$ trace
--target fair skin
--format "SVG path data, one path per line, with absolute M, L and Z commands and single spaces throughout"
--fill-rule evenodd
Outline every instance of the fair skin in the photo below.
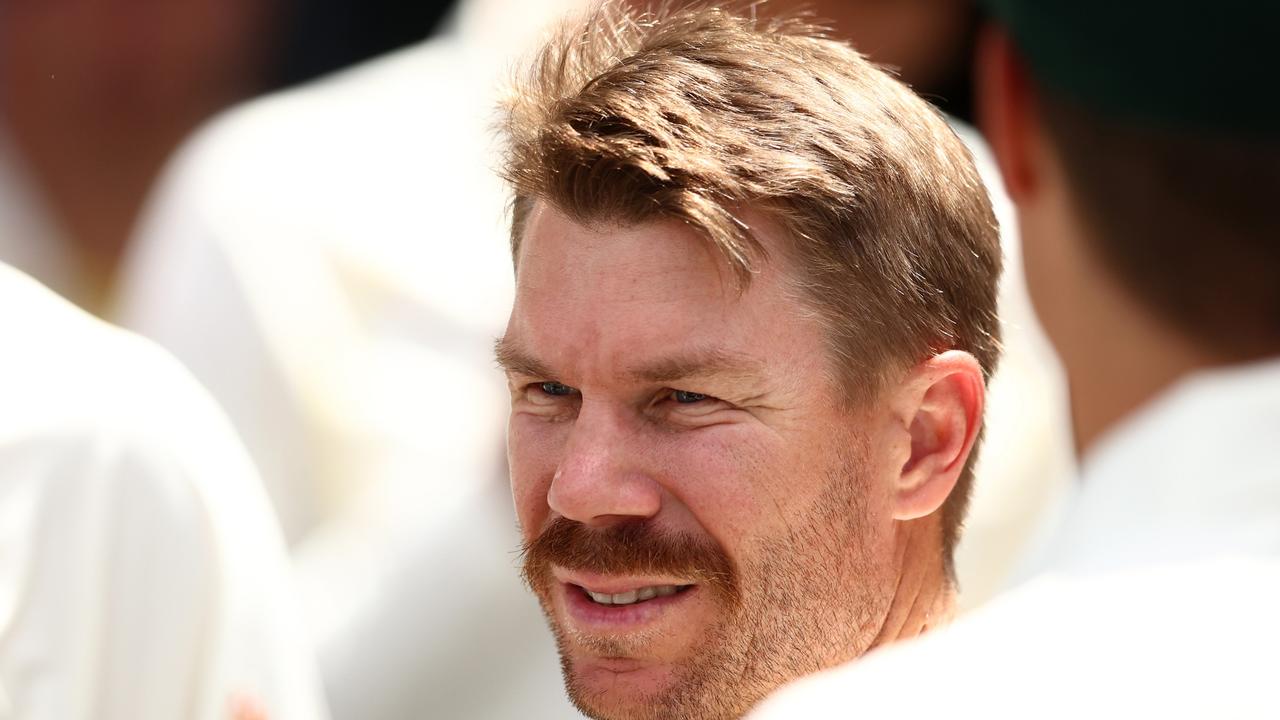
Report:
M 269 720 L 266 710 L 260 702 L 251 697 L 237 695 L 228 701 L 228 714 L 231 720 Z
M 1107 429 L 1188 372 L 1223 362 L 1210 351 L 1196 345 L 1142 306 L 1091 252 L 1086 229 L 1076 211 L 1067 176 L 1038 110 L 1034 87 L 1024 65 L 1006 34 L 992 27 L 983 34 L 976 59 L 978 110 L 983 131 L 989 140 L 1011 199 L 1017 207 L 1025 270 L 1033 305 L 1062 360 L 1068 376 L 1076 444 L 1079 451 L 1087 451 Z
M 596 535 L 634 524 L 717 548 L 729 562 L 741 600 L 732 606 L 697 577 L 650 571 L 601 572 L 553 564 L 537 592 L 560 643 L 573 699 L 594 718 L 734 717 L 784 681 L 853 658 L 875 645 L 918 634 L 951 613 L 952 593 L 943 569 L 938 512 L 961 472 L 976 437 L 985 392 L 978 363 L 966 353 L 949 350 L 898 372 L 875 400 L 851 409 L 829 379 L 831 367 L 821 327 L 792 290 L 783 241 L 764 218 L 743 214 L 770 254 L 743 293 L 735 289 L 729 269 L 708 243 L 686 225 L 666 220 L 625 227 L 604 223 L 581 224 L 539 201 L 528 218 L 517 263 L 517 293 L 508 328 L 497 350 L 510 382 L 509 457 L 517 515 L 527 542 L 561 519 Z M 631 602 L 646 588 L 678 589 L 634 604 L 600 604 L 589 592 Z

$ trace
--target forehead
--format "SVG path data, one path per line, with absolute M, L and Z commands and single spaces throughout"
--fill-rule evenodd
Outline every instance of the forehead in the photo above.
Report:
M 734 299 L 728 268 L 706 241 L 681 222 L 673 220 L 658 220 L 629 225 L 606 222 L 581 222 L 571 218 L 552 205 L 537 201 L 527 216 L 517 261 L 517 287 L 528 294 L 539 294 L 548 282 L 555 284 L 554 294 L 569 301 L 577 291 L 593 291 L 625 298 L 641 295 L 653 298 L 672 292 L 689 295 L 691 299 L 730 301 Z
M 785 274 L 771 262 L 762 262 L 746 289 L 739 289 L 729 265 L 707 240 L 682 222 L 662 220 L 630 226 L 578 223 L 547 203 L 536 203 L 528 215 L 520 248 L 515 302 L 506 338 L 559 368 L 570 366 L 589 374 L 592 368 L 613 371 L 667 353 L 716 351 L 768 360 L 780 342 L 802 343 L 811 352 L 818 334 L 789 292 Z M 778 240 L 761 231 L 760 240 L 767 250 Z

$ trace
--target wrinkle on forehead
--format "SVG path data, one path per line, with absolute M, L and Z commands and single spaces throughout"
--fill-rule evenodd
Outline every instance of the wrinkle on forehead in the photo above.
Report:
M 524 373 L 569 383 L 566 377 L 545 372 L 552 369 L 581 382 L 615 382 L 622 379 L 664 383 L 688 377 L 713 377 L 729 380 L 767 380 L 769 358 L 793 356 L 803 331 L 795 324 L 811 322 L 795 304 L 781 271 L 765 266 L 748 287 L 742 289 L 720 255 L 692 229 L 677 221 L 655 221 L 633 226 L 579 224 L 548 205 L 540 204 L 527 222 L 515 303 L 505 339 L 499 343 L 498 361 L 505 368 L 544 371 Z
M 634 224 L 600 220 L 583 223 L 570 217 L 546 201 L 538 201 L 530 212 L 516 259 L 517 282 L 536 292 L 545 286 L 544 278 L 532 277 L 524 268 L 536 261 L 543 265 L 555 263 L 566 271 L 591 275 L 600 282 L 611 282 L 611 289 L 621 293 L 643 291 L 646 286 L 640 279 L 667 273 L 706 270 L 706 277 L 715 281 L 702 283 L 700 290 L 714 289 L 714 294 L 727 301 L 737 299 L 747 288 L 741 285 L 721 253 L 693 227 L 677 219 L 657 218 Z M 643 257 L 626 257 L 610 252 L 610 246 L 638 236 L 661 241 L 652 243 L 653 252 Z M 553 245 L 574 245 L 562 252 L 552 252 L 545 247 L 549 242 Z M 541 242 L 530 242 L 535 236 L 540 236 Z
M 657 384 L 671 383 L 681 379 L 716 377 L 724 379 L 748 381 L 762 378 L 767 372 L 766 364 L 758 358 L 747 353 L 712 347 L 704 349 L 698 348 L 658 357 L 639 363 L 625 363 L 618 375 L 629 380 Z M 509 373 L 535 377 L 553 377 L 557 374 L 552 366 L 532 353 L 515 337 L 509 335 L 501 337 L 495 344 L 495 355 L 498 365 Z
M 641 364 L 629 365 L 623 372 L 632 378 L 653 383 L 667 383 L 686 378 L 716 376 L 725 378 L 749 380 L 759 378 L 765 371 L 765 364 L 759 359 L 747 353 L 716 348 L 699 349 L 659 358 Z

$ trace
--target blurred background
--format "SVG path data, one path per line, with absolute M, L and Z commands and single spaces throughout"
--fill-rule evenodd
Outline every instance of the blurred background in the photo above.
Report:
M 0 138 L 4 196 L 23 193 L 23 201 L 3 204 L 4 250 L 18 266 L 28 265 L 57 289 L 90 309 L 105 312 L 116 268 L 147 192 L 170 153 L 202 120 L 237 101 L 302 82 L 426 38 L 435 31 L 453 3 L 380 0 L 3 0 L 0 4 Z M 39 235 L 51 247 L 23 249 L 12 234 Z
M 155 339 L 184 361 L 227 410 L 254 458 L 290 545 L 333 716 L 339 720 L 421 717 L 575 717 L 561 695 L 556 656 L 535 604 L 516 579 L 516 535 L 503 458 L 505 391 L 488 350 L 504 323 L 511 292 L 503 190 L 493 173 L 492 115 L 502 78 L 547 22 L 578 4 L 577 0 L 467 0 L 448 2 L 381 0 L 0 0 L 0 260 L 22 269 L 89 311 Z M 771 4 L 776 13 L 807 8 L 950 115 L 984 168 L 1006 231 L 1007 276 L 1003 293 L 1007 353 L 995 382 L 974 505 L 958 561 L 965 609 L 976 607 L 1002 586 L 1072 471 L 1061 377 L 1027 304 L 1007 203 L 972 123 L 969 64 L 979 12 L 967 0 L 846 0 Z
M 169 154 L 202 120 L 239 101 L 292 86 L 423 40 L 439 32 L 457 2 L 441 0 L 0 0 L 0 136 L 5 197 L 23 192 L 23 202 L 4 204 L 5 235 L 40 233 L 53 248 L 23 249 L 19 241 L 5 240 L 4 251 L 18 266 L 29 266 L 69 297 L 101 314 L 107 311 L 118 264 L 148 191 Z M 878 61 L 899 68 L 903 78 L 953 116 L 970 121 L 968 58 L 978 13 L 966 0 L 864 0 L 833 5 L 821 14 Z M 572 1 L 538 0 L 548 17 Z M 509 53 L 511 48 L 493 47 L 494 53 Z

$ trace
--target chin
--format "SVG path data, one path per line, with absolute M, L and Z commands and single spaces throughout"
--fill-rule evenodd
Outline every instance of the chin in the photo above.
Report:
M 729 673 L 700 671 L 696 660 L 692 667 L 679 664 L 649 663 L 628 659 L 606 659 L 572 654 L 562 655 L 567 690 L 570 699 L 580 712 L 593 720 L 734 720 L 742 717 L 772 689 L 758 687 L 736 671 Z M 729 675 L 744 681 L 735 685 Z
M 678 694 L 679 676 L 672 664 L 651 659 L 645 660 L 616 655 L 605 648 L 561 647 L 566 688 L 573 703 L 587 716 L 599 720 L 641 720 L 647 718 L 670 717 L 667 710 L 671 696 Z
M 643 677 L 626 677 L 593 669 L 583 672 L 575 670 L 565 680 L 571 702 L 585 715 L 594 720 L 654 720 L 658 718 L 673 717 L 668 704 L 664 699 L 671 687 L 669 671 L 654 669 Z

